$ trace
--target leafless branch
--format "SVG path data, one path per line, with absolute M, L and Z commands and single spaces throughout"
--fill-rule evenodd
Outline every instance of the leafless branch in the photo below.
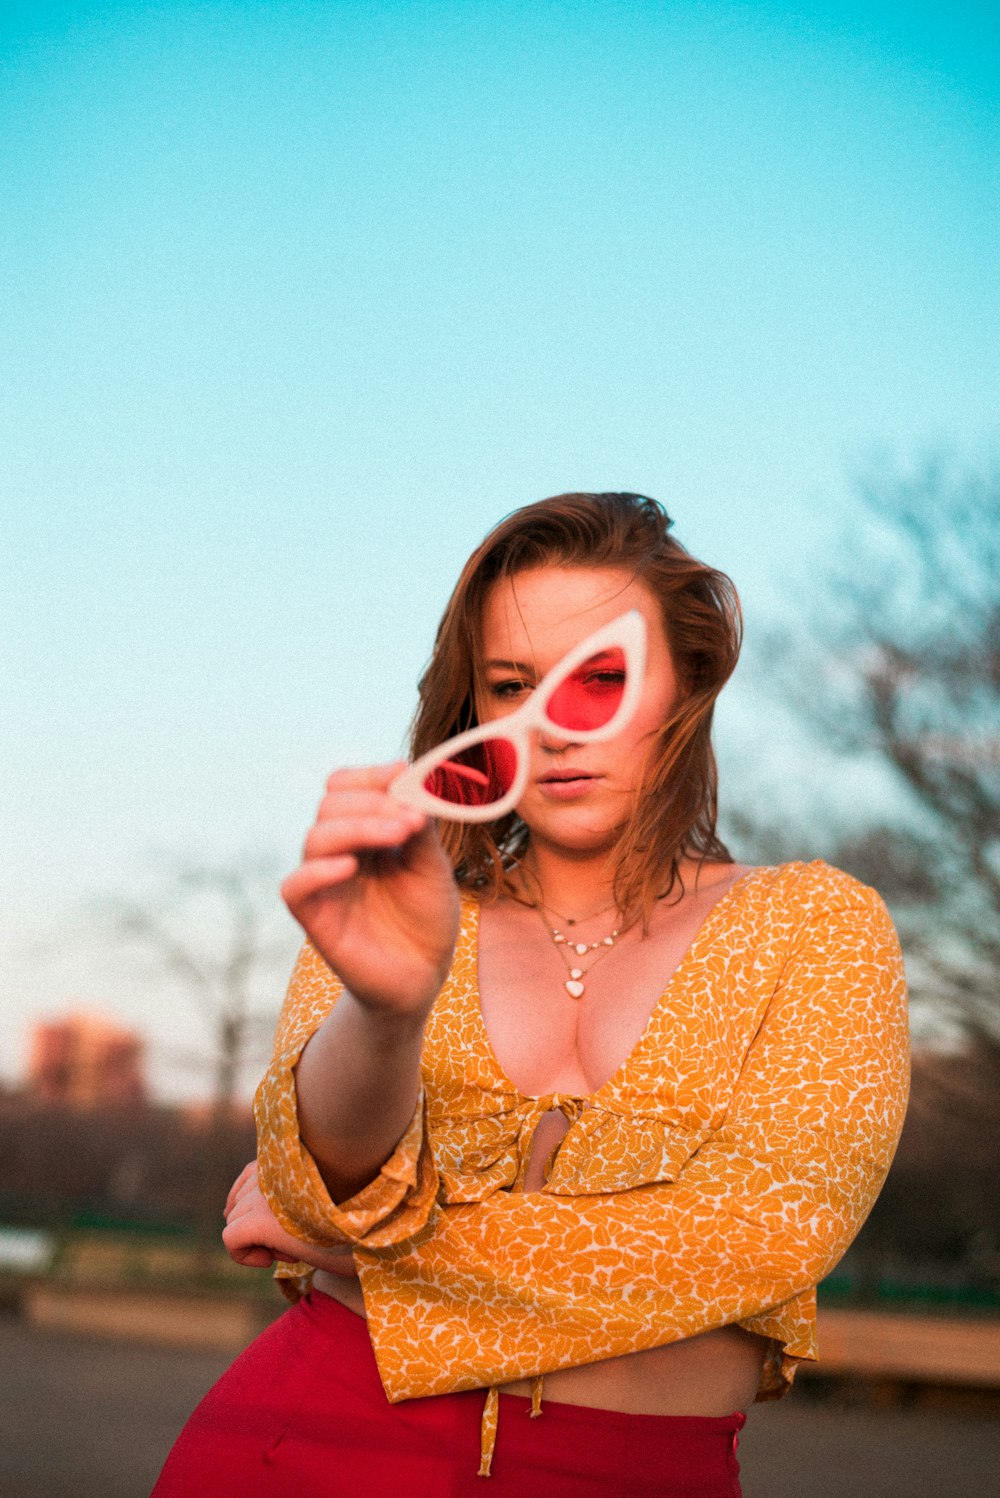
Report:
M 940 457 L 910 476 L 875 470 L 861 477 L 844 535 L 850 542 L 818 579 L 811 575 L 794 636 L 787 630 L 773 634 L 761 651 L 768 678 L 826 751 L 878 772 L 895 791 L 891 817 L 881 826 L 863 825 L 849 809 L 841 815 L 836 860 L 882 890 L 893 903 L 908 952 L 939 1012 L 1000 1051 L 1000 561 L 1000 470 L 964 474 Z M 795 841 L 750 815 L 747 827 L 730 818 L 739 844 L 750 851 Z

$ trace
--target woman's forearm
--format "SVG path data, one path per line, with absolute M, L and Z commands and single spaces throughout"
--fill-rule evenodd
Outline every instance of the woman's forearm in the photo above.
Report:
M 382 1164 L 390 1157 L 412 1118 L 420 1087 L 420 1058 L 426 1014 L 399 1016 L 374 1013 L 345 992 L 332 1012 L 305 1046 L 295 1070 L 301 1140 L 313 1157 L 334 1202 L 344 1202 L 375 1178 Z
M 308 937 L 311 948 L 343 987 L 335 1006 L 307 1041 L 295 1068 L 298 1136 L 318 1169 L 334 1204 L 346 1202 L 375 1178 L 412 1122 L 420 1085 L 420 1057 L 424 1023 L 450 967 L 459 925 L 460 905 L 453 869 L 433 823 L 422 813 L 404 807 L 388 793 L 401 764 L 333 772 L 305 843 L 302 864 L 282 884 L 283 898 Z M 266 1089 L 258 1108 L 258 1121 L 268 1113 Z M 285 1098 L 285 1119 L 269 1121 L 271 1128 L 289 1124 Z

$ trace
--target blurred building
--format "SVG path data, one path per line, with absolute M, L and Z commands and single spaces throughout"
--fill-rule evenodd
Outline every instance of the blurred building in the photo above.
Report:
M 144 1042 L 137 1032 L 123 1028 L 100 1014 L 83 1011 L 36 1025 L 32 1031 L 26 1091 L 39 1102 L 88 1109 L 143 1104 L 148 1097 L 144 1065 Z

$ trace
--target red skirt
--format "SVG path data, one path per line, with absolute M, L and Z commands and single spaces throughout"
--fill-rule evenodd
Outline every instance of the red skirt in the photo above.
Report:
M 501 1393 L 497 1440 L 489 1480 L 478 1477 L 484 1390 L 475 1390 L 389 1404 L 380 1381 L 365 1321 L 330 1297 L 315 1290 L 262 1333 L 217 1382 L 191 1416 L 171 1451 L 151 1498 L 741 1498 L 737 1444 L 746 1416 L 738 1411 L 723 1417 L 635 1415 L 545 1401 L 540 1418 L 530 1419 L 531 1400 Z

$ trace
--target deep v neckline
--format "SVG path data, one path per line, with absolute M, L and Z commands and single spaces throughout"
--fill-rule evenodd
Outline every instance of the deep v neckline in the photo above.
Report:
M 649 1040 L 670 997 L 700 958 L 700 947 L 708 940 L 719 917 L 746 885 L 769 870 L 766 866 L 754 866 L 737 878 L 710 907 L 653 1005 L 641 1034 L 625 1058 L 608 1079 L 593 1092 L 577 1100 L 595 1104 L 600 1095 L 623 1085 L 628 1071 Z M 482 1008 L 479 980 L 480 930 L 480 905 L 473 895 L 463 895 L 463 906 L 468 907 L 472 924 L 470 933 L 472 950 L 473 980 L 469 998 L 482 1049 L 496 1080 L 503 1090 L 514 1094 L 523 1102 L 537 1102 L 547 1098 L 569 1094 L 526 1095 L 510 1078 L 498 1058 L 490 1038 Z

